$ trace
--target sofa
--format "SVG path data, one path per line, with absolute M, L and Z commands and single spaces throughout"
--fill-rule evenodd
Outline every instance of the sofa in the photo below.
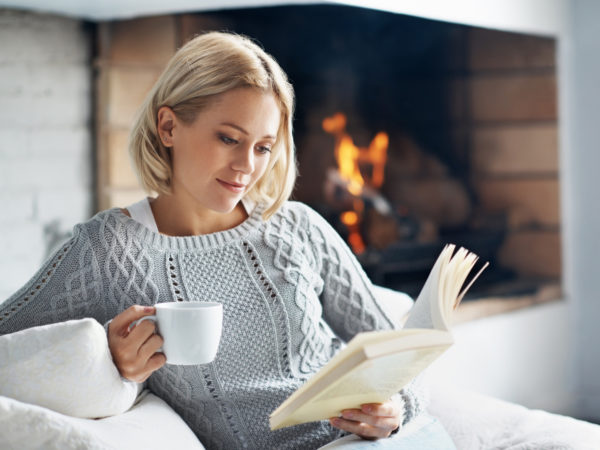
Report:
M 163 401 L 148 391 L 139 392 L 137 385 L 122 379 L 112 361 L 104 328 L 93 319 L 82 319 L 32 328 L 0 337 L 0 449 L 158 449 L 173 448 L 194 450 L 205 448 L 182 419 Z M 531 410 L 519 405 L 439 383 L 431 383 L 429 413 L 442 422 L 459 450 L 492 449 L 557 449 L 600 450 L 600 426 L 568 417 L 537 410 Z M 412 304 L 409 298 L 393 291 L 380 289 L 378 294 L 389 313 L 399 322 L 403 321 Z

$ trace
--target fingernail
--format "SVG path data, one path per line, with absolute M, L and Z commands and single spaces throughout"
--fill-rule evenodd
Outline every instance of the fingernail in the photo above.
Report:
M 154 308 L 153 306 L 148 306 L 144 307 L 144 312 L 153 312 Z
M 331 419 L 331 421 L 332 425 L 336 426 L 340 425 L 341 422 L 340 419 L 336 418 L 335 418 Z
M 343 417 L 346 418 L 353 418 L 354 416 L 354 412 L 350 411 L 344 411 L 342 414 Z

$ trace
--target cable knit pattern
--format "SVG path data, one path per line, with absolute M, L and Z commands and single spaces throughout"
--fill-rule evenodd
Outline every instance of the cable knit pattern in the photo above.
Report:
M 148 379 L 147 386 L 176 410 L 209 449 L 316 449 L 342 434 L 324 421 L 273 431 L 269 430 L 268 415 L 322 366 L 357 332 L 394 327 L 372 294 L 371 284 L 347 246 L 323 218 L 302 203 L 288 202 L 266 223 L 260 218 L 265 206 L 257 206 L 246 221 L 233 229 L 202 236 L 172 237 L 153 232 L 116 209 L 101 212 L 87 222 L 75 226 L 74 237 L 49 259 L 29 283 L 0 306 L 0 335 L 41 324 L 91 316 L 103 324 L 132 304 L 148 305 L 169 301 L 215 301 L 223 304 L 223 334 L 216 359 L 211 364 L 199 366 L 164 366 Z M 417 385 L 401 392 L 397 399 L 404 405 L 404 423 L 413 419 L 424 407 Z
M 304 375 L 312 373 L 326 363 L 332 355 L 331 346 L 332 336 L 321 329 L 322 321 L 322 306 L 319 301 L 311 301 L 310 294 L 314 285 L 319 291 L 322 285 L 322 281 L 310 266 L 315 264 L 315 260 L 306 258 L 311 245 L 306 221 L 290 210 L 290 215 L 282 215 L 271 221 L 265 234 L 265 242 L 274 253 L 274 267 L 283 274 L 285 281 L 293 286 L 295 304 L 302 313 L 299 325 L 301 333 L 301 341 L 299 345 L 299 353 L 300 357 L 299 370 L 300 374 Z

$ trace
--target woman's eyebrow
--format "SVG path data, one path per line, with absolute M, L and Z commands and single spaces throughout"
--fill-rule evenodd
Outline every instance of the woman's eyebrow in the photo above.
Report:
M 246 135 L 250 135 L 249 134 L 246 130 L 239 126 L 235 124 L 228 122 L 224 122 L 219 125 L 221 125 L 228 126 L 236 129 Z M 275 139 L 275 136 L 268 134 L 270 135 L 266 135 L 262 138 Z

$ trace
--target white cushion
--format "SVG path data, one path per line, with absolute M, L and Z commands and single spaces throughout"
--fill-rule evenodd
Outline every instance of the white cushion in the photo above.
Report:
M 184 421 L 163 401 L 149 393 L 128 411 L 122 414 L 98 420 L 84 419 L 66 416 L 48 409 L 24 403 L 4 397 L 0 397 L 0 449 L 30 450 L 75 449 L 98 450 L 119 449 L 138 450 L 156 450 L 173 449 L 200 450 L 205 449 Z
M 390 317 L 398 327 L 402 326 L 406 320 L 409 313 L 414 303 L 413 299 L 407 294 L 377 285 L 373 285 L 373 292 L 379 303 L 384 310 Z
M 439 419 L 449 433 L 458 449 L 463 450 L 496 449 L 512 449 L 516 450 L 533 449 L 576 450 L 591 450 L 600 449 L 600 426 L 581 420 L 540 410 L 532 410 L 520 405 L 491 397 L 471 391 L 454 387 L 449 383 L 436 383 L 431 385 L 431 402 L 428 409 L 429 413 Z
M 45 407 L 70 416 L 85 418 L 105 417 L 121 413 L 129 409 L 134 402 L 138 392 L 137 384 L 122 379 L 112 360 L 104 328 L 93 319 L 81 319 L 30 328 L 0 337 L 0 395 L 20 401 Z

